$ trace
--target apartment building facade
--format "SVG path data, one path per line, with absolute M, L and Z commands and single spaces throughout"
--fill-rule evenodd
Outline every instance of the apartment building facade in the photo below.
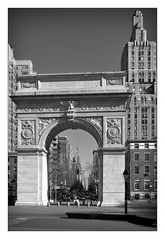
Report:
M 127 114 L 127 122 L 128 126 L 127 131 L 127 136 L 128 140 L 127 142 L 126 161 L 127 167 L 130 173 L 130 181 L 129 185 L 130 197 L 139 199 L 146 198 L 157 198 L 157 120 L 157 72 L 156 43 L 147 39 L 147 32 L 143 27 L 143 15 L 141 11 L 136 11 L 133 16 L 132 21 L 132 33 L 129 42 L 125 44 L 121 60 L 121 69 L 126 71 L 126 84 L 127 90 L 131 92 L 132 96 Z

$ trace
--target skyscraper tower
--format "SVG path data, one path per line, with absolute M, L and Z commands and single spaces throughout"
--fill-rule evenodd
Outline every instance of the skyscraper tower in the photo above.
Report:
M 143 15 L 140 10 L 135 12 L 132 18 L 132 33 L 129 42 L 124 45 L 124 47 L 121 62 L 121 70 L 126 71 L 126 84 L 128 91 L 132 92 L 132 96 L 129 108 L 127 113 L 128 133 L 127 131 L 128 140 L 127 144 L 128 148 L 126 155 L 127 163 L 129 167 L 131 180 L 130 185 L 130 195 L 140 198 L 152 196 L 155 197 L 157 188 L 156 170 L 157 144 L 157 97 L 156 86 L 157 82 L 156 73 L 156 43 L 147 39 L 147 32 L 143 27 Z
M 75 155 L 76 165 L 77 177 L 77 181 L 81 182 L 81 164 L 79 151 L 78 147 L 78 143 L 77 145 Z

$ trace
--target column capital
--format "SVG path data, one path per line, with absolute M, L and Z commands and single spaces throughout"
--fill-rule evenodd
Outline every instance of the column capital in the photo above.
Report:
M 22 147 L 17 149 L 17 154 L 19 154 L 22 153 L 20 154 L 25 153 L 47 153 L 47 150 L 44 148 L 31 147 L 31 148 Z
M 99 146 L 98 151 L 109 152 L 115 152 L 113 151 L 118 152 L 122 152 L 126 150 L 126 147 L 100 147 Z

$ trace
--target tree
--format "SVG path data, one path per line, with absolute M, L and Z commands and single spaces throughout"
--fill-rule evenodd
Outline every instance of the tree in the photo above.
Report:
M 82 183 L 80 182 L 76 182 L 71 186 L 70 191 L 73 192 L 74 191 L 78 193 L 79 192 L 80 192 L 84 189 Z
M 94 183 L 91 183 L 88 187 L 88 191 L 92 193 L 96 193 L 96 187 Z

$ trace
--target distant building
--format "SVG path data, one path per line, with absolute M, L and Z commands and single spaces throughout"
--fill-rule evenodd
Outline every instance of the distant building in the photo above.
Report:
M 78 146 L 77 145 L 75 155 L 74 156 L 76 164 L 76 168 L 77 180 L 78 182 L 82 182 L 82 171 L 80 170 L 82 170 L 81 166 L 81 162 L 80 157 Z
M 8 148 L 9 156 L 16 157 L 17 141 L 17 127 L 16 110 L 16 106 L 14 102 L 12 101 L 10 97 L 8 97 Z M 8 62 L 8 86 L 9 84 L 8 90 L 9 96 L 13 94 L 16 88 L 16 63 L 13 55 L 13 51 L 11 47 L 9 45 L 8 50 L 9 55 Z
M 35 75 L 37 73 L 33 72 L 33 65 L 31 60 L 16 60 L 16 73 L 18 77 L 21 76 L 31 75 Z
M 121 69 L 126 71 L 126 86 L 128 91 L 132 92 L 132 96 L 127 115 L 128 130 L 127 131 L 128 139 L 126 157 L 127 164 L 130 174 L 130 196 L 137 198 L 146 198 L 150 196 L 156 197 L 157 193 L 157 179 L 156 170 L 157 164 L 155 160 L 157 152 L 157 80 L 156 43 L 147 39 L 147 32 L 143 27 L 143 16 L 141 11 L 136 11 L 133 16 L 132 21 L 132 32 L 130 40 L 124 47 L 121 62 Z
M 48 165 L 49 175 L 49 198 L 54 200 L 56 191 L 54 190 L 60 190 L 67 189 L 69 190 L 72 185 L 76 180 L 76 175 L 77 177 L 76 170 L 76 164 L 74 161 L 71 147 L 68 139 L 65 135 L 65 137 L 57 136 L 52 142 L 50 146 L 49 155 L 49 161 Z
M 13 204 L 17 197 L 17 129 L 16 106 L 15 104 L 10 97 L 10 95 L 14 94 L 14 92 L 18 86 L 16 81 L 17 77 L 21 76 L 22 75 L 30 75 L 34 74 L 32 62 L 29 60 L 15 60 L 13 50 L 8 44 L 8 91 L 9 95 L 8 100 L 8 192 L 9 204 Z M 25 70 L 26 67 L 26 72 Z
M 93 153 L 93 170 L 95 182 L 97 182 L 99 179 L 99 156 L 98 151 L 94 150 Z
M 14 205 L 17 198 L 17 157 L 13 157 L 15 156 L 11 157 L 10 156 L 8 163 L 8 201 L 9 205 Z

